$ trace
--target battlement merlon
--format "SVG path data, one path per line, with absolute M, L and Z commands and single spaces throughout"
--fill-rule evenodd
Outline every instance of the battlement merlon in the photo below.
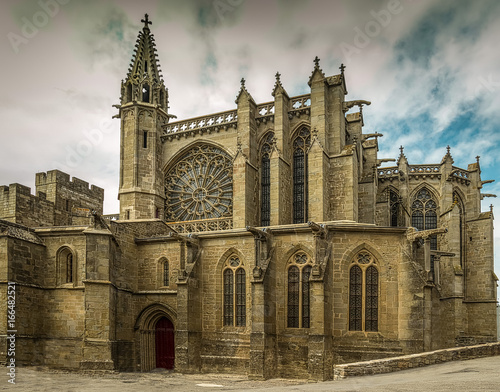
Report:
M 53 185 L 62 185 L 75 191 L 83 193 L 99 199 L 104 199 L 104 189 L 95 185 L 89 185 L 89 183 L 74 176 L 72 180 L 70 175 L 57 169 L 45 172 L 36 173 L 35 185 L 36 185 L 38 194 L 38 187 Z

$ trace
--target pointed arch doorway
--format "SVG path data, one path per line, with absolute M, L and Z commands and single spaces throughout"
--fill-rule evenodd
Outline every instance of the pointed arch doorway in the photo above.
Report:
M 155 328 L 156 368 L 174 369 L 175 361 L 175 353 L 174 330 L 173 324 L 167 317 L 162 317 L 157 322 Z
M 175 328 L 177 317 L 176 312 L 170 307 L 164 304 L 155 303 L 147 307 L 139 314 L 134 328 L 136 332 L 137 365 L 141 371 L 146 372 L 150 371 L 156 368 L 162 368 L 173 369 L 175 366 Z

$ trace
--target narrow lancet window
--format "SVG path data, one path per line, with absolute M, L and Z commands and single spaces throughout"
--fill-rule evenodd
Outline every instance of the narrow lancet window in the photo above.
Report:
M 261 226 L 270 226 L 270 212 L 271 208 L 270 197 L 271 186 L 270 167 L 270 155 L 274 136 L 274 132 L 269 132 L 265 137 L 261 149 Z
M 307 127 L 303 127 L 294 140 L 293 145 L 293 223 L 302 223 L 306 222 L 308 213 L 307 209 L 308 199 L 308 177 L 307 152 L 310 145 L 310 132 Z

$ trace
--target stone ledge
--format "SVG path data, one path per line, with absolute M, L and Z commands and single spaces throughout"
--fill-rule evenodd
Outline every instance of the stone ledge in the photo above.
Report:
M 420 367 L 450 361 L 471 359 L 492 356 L 500 355 L 500 342 L 479 345 L 453 348 L 440 350 L 390 358 L 382 359 L 338 365 L 334 365 L 334 380 L 342 379 L 347 377 L 379 374 Z

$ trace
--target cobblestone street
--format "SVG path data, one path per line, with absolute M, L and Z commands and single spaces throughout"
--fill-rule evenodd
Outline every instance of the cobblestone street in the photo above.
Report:
M 304 380 L 291 380 L 275 379 L 264 381 L 249 381 L 246 377 L 210 374 L 184 375 L 166 372 L 108 374 L 101 376 L 62 372 L 57 372 L 35 368 L 17 368 L 16 385 L 8 384 L 6 372 L 0 387 L 0 391 L 25 391 L 36 392 L 40 391 L 83 392 L 101 391 L 114 392 L 145 391 L 149 392 L 162 391 L 215 391 L 219 390 L 256 391 L 345 391 L 393 392 L 406 391 L 416 392 L 431 391 L 435 392 L 446 391 L 500 391 L 500 356 L 457 362 L 452 362 L 421 368 L 381 375 L 349 378 L 344 380 L 318 383 L 309 383 Z

